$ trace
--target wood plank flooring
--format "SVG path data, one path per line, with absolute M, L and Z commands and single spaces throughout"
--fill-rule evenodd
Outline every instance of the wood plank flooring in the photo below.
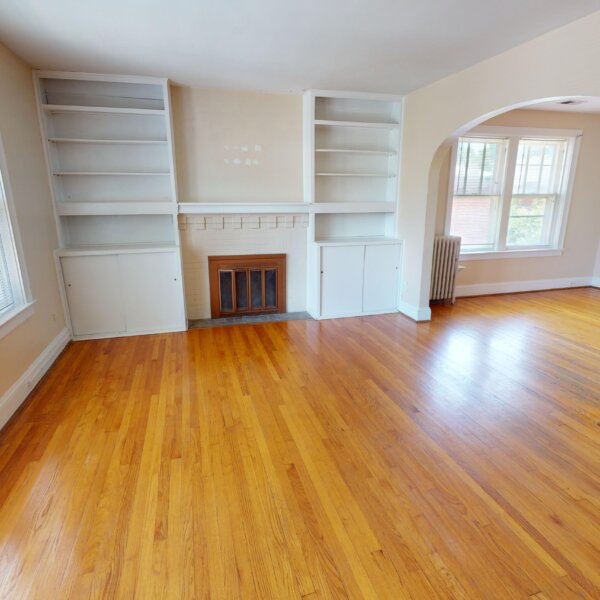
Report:
M 72 343 L 0 436 L 0 598 L 114 598 L 311 599 L 542 599 L 600 598 L 600 290 L 583 289 L 458 300 L 454 307 L 435 307 L 432 322 L 418 325 L 399 315 L 323 321 L 299 321 L 195 330 L 184 333 Z

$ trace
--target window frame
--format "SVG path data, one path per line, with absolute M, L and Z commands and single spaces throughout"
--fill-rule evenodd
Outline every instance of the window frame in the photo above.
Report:
M 452 210 L 456 180 L 456 167 L 458 143 L 461 138 L 507 139 L 507 153 L 503 160 L 503 180 L 501 184 L 499 215 L 496 225 L 496 235 L 493 249 L 485 249 L 465 251 L 461 249 L 460 260 L 478 260 L 551 256 L 562 256 L 570 205 L 577 166 L 582 130 L 497 126 L 479 126 L 468 131 L 454 140 L 451 151 L 445 222 L 445 234 L 449 234 L 451 227 Z M 520 139 L 567 139 L 567 146 L 565 157 L 565 173 L 569 174 L 562 179 L 560 191 L 557 195 L 552 218 L 554 222 L 549 244 L 529 246 L 507 246 L 506 242 L 511 201 L 512 197 L 518 147 Z
M 2 211 L 0 211 L 0 226 L 2 230 L 5 254 L 8 262 L 9 275 L 15 303 L 0 312 L 0 339 L 5 336 L 30 317 L 34 312 L 35 300 L 32 299 L 30 284 L 25 264 L 23 248 L 21 240 L 10 178 L 2 136 L 0 132 L 0 203 L 4 202 L 6 209 L 6 218 L 2 219 Z

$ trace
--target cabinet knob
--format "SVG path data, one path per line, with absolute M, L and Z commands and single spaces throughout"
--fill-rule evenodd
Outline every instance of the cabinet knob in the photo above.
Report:
M 67 287 L 71 287 L 71 286 L 70 282 L 68 285 L 67 283 Z

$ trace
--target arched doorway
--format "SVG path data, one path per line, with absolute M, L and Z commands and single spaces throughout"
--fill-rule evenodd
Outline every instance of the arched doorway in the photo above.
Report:
M 456 129 L 438 147 L 431 162 L 428 181 L 428 251 L 431 256 L 434 234 L 462 234 L 465 271 L 458 278 L 458 296 L 591 285 L 594 277 L 600 227 L 600 207 L 595 199 L 600 185 L 600 174 L 595 166 L 600 157 L 600 96 L 563 96 L 526 101 L 488 113 Z M 509 157 L 502 166 L 504 170 L 498 197 L 470 195 L 454 196 L 451 187 L 456 182 L 457 148 L 473 148 L 465 140 L 485 140 L 486 131 L 493 131 L 486 147 L 490 155 L 501 148 Z M 477 210 L 473 201 L 476 196 L 480 201 Z M 463 160 L 461 176 L 466 179 Z M 536 153 L 544 152 L 540 159 L 532 155 Z M 512 156 L 507 151 L 509 137 Z M 583 150 L 579 154 L 580 139 Z

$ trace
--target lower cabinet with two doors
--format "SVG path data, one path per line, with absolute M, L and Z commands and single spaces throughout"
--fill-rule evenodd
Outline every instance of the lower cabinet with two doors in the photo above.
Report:
M 157 249 L 156 251 L 82 254 L 61 250 L 58 256 L 73 336 L 82 338 L 184 330 L 186 325 L 180 258 L 178 249 Z
M 317 318 L 330 318 L 396 312 L 398 308 L 398 301 L 402 247 L 399 240 L 385 240 L 387 241 L 362 243 L 354 242 L 342 244 L 318 243 L 317 258 L 319 273 L 317 292 L 319 298 Z

